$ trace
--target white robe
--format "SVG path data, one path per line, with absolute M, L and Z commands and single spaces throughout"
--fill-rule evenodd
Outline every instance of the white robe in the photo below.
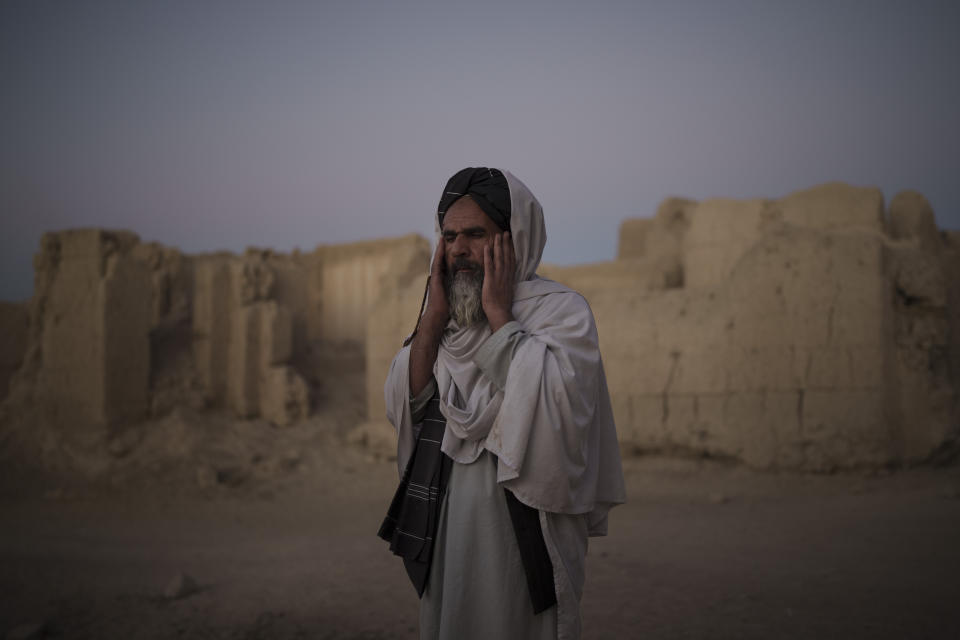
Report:
M 486 324 L 460 329 L 452 320 L 444 332 L 434 370 L 440 397 L 440 410 L 448 421 L 441 449 L 457 463 L 471 465 L 487 450 L 497 457 L 496 484 L 511 490 L 520 501 L 539 510 L 544 536 L 553 563 L 558 600 L 559 638 L 576 638 L 579 634 L 578 600 L 582 589 L 586 535 L 606 535 L 608 509 L 626 500 L 618 446 L 594 318 L 585 299 L 567 287 L 535 276 L 546 237 L 540 205 L 523 184 L 504 171 L 511 194 L 511 230 L 518 267 L 513 312 L 518 332 L 504 381 L 477 364 L 484 359 L 483 346 L 492 335 Z M 395 356 L 384 388 L 388 418 L 398 431 L 398 466 L 402 474 L 415 444 L 409 392 L 409 346 Z
M 502 489 L 496 484 L 496 459 L 485 451 L 474 463 L 467 465 L 454 463 L 442 505 L 429 574 L 420 609 L 420 636 L 422 640 L 445 639 L 468 640 L 555 640 L 558 636 L 558 606 L 535 615 L 515 534 Z

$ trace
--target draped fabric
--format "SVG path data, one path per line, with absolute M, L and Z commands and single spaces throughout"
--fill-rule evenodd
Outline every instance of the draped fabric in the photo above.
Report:
M 417 447 L 407 466 L 384 520 L 378 532 L 378 536 L 389 542 L 391 551 L 403 558 L 406 570 L 419 596 L 423 595 L 429 571 L 443 496 L 451 468 L 451 459 L 440 452 L 439 448 L 444 431 L 445 421 L 439 411 L 439 397 L 435 394 L 428 402 L 417 440 Z
M 379 537 L 389 542 L 391 551 L 403 559 L 405 568 L 419 596 L 423 596 L 430 573 L 442 507 L 452 469 L 452 460 L 439 449 L 445 426 L 445 420 L 439 410 L 439 397 L 435 391 L 426 405 L 420 426 L 415 450 L 408 463 L 378 533 Z M 540 613 L 557 603 L 551 560 L 544 541 L 538 511 L 518 501 L 509 490 L 502 488 L 526 577 L 534 613 Z
M 559 605 L 566 603 L 562 589 L 567 587 L 567 571 L 561 559 L 554 567 L 559 572 L 556 589 L 546 586 L 558 602 L 552 607 L 533 598 L 525 562 L 503 489 L 496 484 L 496 457 L 486 452 L 471 465 L 454 464 L 443 505 L 427 586 L 420 602 L 420 640 L 574 640 L 578 637 L 572 634 L 562 635 L 560 622 L 564 613 Z M 556 516 L 560 518 L 582 520 L 583 516 Z M 584 543 L 586 539 L 585 525 L 582 529 Z M 542 605 L 548 608 L 537 613 Z
M 509 490 L 505 489 L 504 494 L 519 549 L 534 613 L 538 614 L 557 604 L 556 587 L 553 574 L 554 570 L 544 538 L 538 511 L 520 502 Z
M 535 276 L 547 237 L 540 205 L 524 184 L 508 172 L 502 171 L 510 190 L 510 226 L 517 262 L 513 314 L 526 334 L 514 353 L 503 392 L 480 372 L 472 358 L 491 332 L 485 323 L 461 329 L 452 319 L 444 331 L 434 371 L 439 393 L 439 409 L 448 422 L 440 449 L 458 463 L 470 464 L 486 449 L 498 457 L 497 481 L 525 504 L 539 510 L 567 514 L 587 514 L 590 535 L 605 535 L 608 509 L 626 499 L 614 423 L 594 319 L 585 298 L 565 286 Z M 394 358 L 385 387 L 387 416 L 398 430 L 398 463 L 401 473 L 413 451 L 414 439 L 409 404 L 409 347 L 403 348 Z M 435 232 L 440 233 L 439 215 Z

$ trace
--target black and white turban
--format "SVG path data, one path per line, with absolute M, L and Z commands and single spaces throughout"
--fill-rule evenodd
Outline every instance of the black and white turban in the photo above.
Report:
M 446 211 L 460 198 L 468 194 L 496 225 L 503 231 L 510 231 L 511 205 L 510 191 L 507 180 L 499 169 L 479 167 L 477 168 L 466 168 L 456 173 L 447 183 L 438 205 L 438 220 L 441 230 Z

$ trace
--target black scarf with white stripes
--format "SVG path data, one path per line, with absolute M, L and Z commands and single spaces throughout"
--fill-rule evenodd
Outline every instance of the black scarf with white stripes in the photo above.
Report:
M 439 395 L 436 391 L 428 402 L 414 451 L 408 463 L 384 520 L 377 535 L 390 543 L 392 553 L 403 557 L 405 568 L 419 595 L 423 595 L 427 580 L 442 502 L 453 461 L 440 450 L 445 428 L 446 421 L 439 408 Z

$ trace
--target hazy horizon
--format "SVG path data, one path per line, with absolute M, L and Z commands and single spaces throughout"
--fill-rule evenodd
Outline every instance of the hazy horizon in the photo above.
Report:
M 901 189 L 914 188 L 929 198 L 942 228 L 960 229 L 960 84 L 958 80 L 960 5 L 947 2 L 740 2 L 463 4 L 346 2 L 43 2 L 14 0 L 0 4 L 0 196 L 2 251 L 1 301 L 32 296 L 32 258 L 43 231 L 80 227 L 122 228 L 189 253 L 262 246 L 282 251 L 417 232 L 431 238 L 433 213 L 445 180 L 464 165 L 508 168 L 528 185 L 544 206 L 548 233 L 544 262 L 567 264 L 613 259 L 618 226 L 625 217 L 650 216 L 664 197 L 777 197 L 830 180 L 880 187 L 888 201 Z

